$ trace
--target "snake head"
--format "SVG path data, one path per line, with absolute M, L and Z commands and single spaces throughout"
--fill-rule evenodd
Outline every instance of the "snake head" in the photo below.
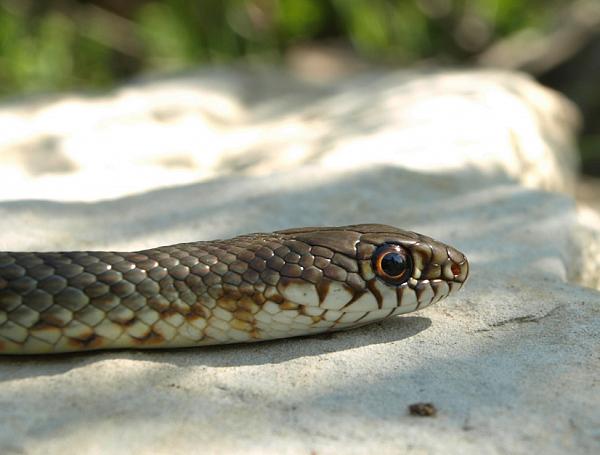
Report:
M 324 317 L 336 322 L 336 327 L 342 328 L 417 310 L 436 302 L 460 289 L 468 277 L 469 266 L 465 255 L 454 248 L 424 235 L 381 224 L 364 224 L 330 228 L 304 228 L 277 232 L 285 237 L 284 244 L 293 250 L 299 251 L 298 245 L 309 245 L 309 250 L 302 259 L 303 263 L 302 279 L 312 283 L 312 289 L 295 278 L 287 279 L 282 276 L 277 288 L 286 300 L 300 305 L 315 306 L 327 311 Z

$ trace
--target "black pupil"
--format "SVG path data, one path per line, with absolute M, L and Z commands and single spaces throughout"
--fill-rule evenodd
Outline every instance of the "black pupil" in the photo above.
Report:
M 408 266 L 407 262 L 404 256 L 396 252 L 392 252 L 385 255 L 381 260 L 381 267 L 384 272 L 388 275 L 392 277 L 397 277 L 403 274 L 406 270 Z

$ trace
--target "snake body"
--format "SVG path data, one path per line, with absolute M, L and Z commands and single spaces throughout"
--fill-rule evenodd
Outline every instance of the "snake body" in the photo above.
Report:
M 389 226 L 368 224 L 339 227 L 304 228 L 239 236 L 231 239 L 185 243 L 134 252 L 0 252 L 0 354 L 32 354 L 120 348 L 171 348 L 266 340 L 351 328 L 392 316 L 421 309 L 458 290 L 468 276 L 468 261 L 458 250 L 423 235 Z M 403 274 L 396 277 L 388 275 L 399 271 Z

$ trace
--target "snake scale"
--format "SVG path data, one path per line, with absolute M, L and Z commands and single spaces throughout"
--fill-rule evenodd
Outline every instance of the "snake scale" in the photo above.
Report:
M 352 328 L 392 316 L 421 309 L 460 289 L 468 276 L 468 261 L 460 251 L 426 236 L 384 225 L 366 224 L 338 227 L 303 228 L 238 236 L 232 239 L 185 243 L 134 252 L 0 252 L 0 354 L 34 354 L 117 348 L 171 348 L 267 340 Z

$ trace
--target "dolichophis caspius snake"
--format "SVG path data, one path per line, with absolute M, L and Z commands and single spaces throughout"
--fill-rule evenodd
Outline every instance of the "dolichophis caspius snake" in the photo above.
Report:
M 31 354 L 119 348 L 173 348 L 275 339 L 351 328 L 392 316 L 421 309 L 460 289 L 468 276 L 468 263 L 464 255 L 455 249 L 426 236 L 388 226 L 371 224 L 340 227 L 304 228 L 240 236 L 232 239 L 186 243 L 135 252 L 62 252 L 58 253 L 0 252 L 0 354 Z

